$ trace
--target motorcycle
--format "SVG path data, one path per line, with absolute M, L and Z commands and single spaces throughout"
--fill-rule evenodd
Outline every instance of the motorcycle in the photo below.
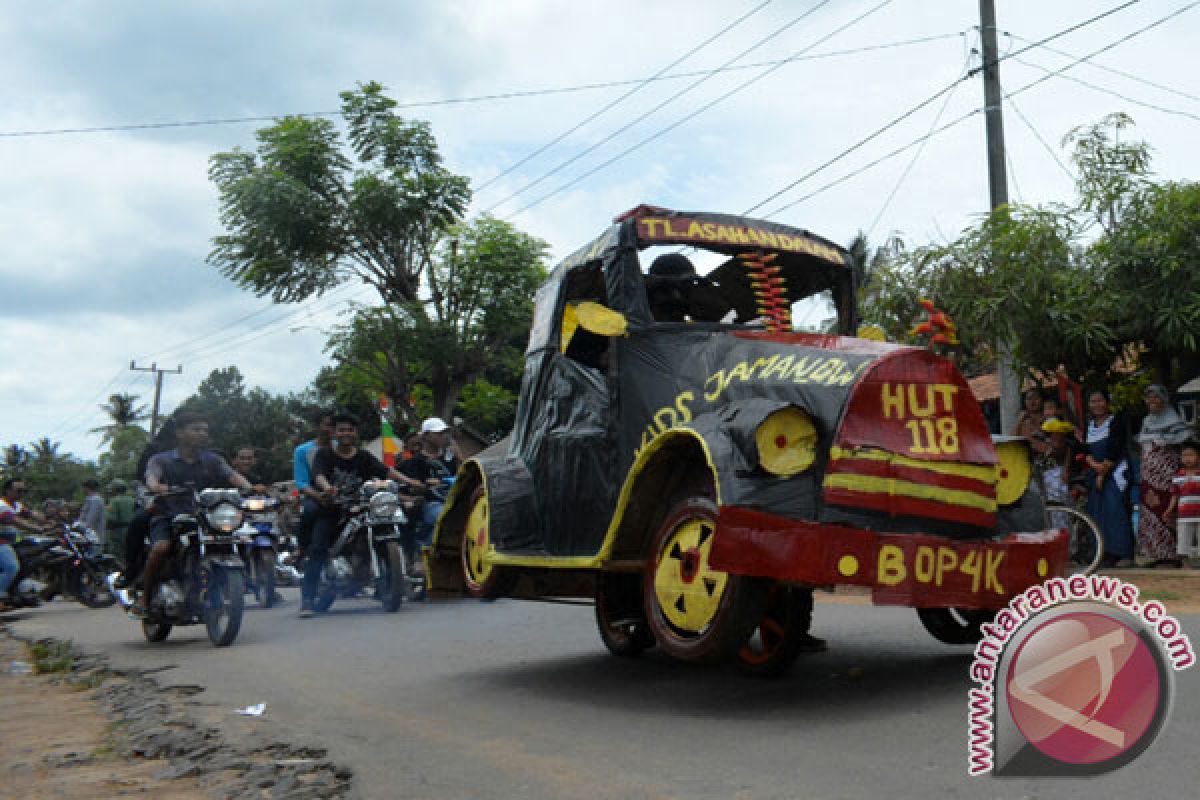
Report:
M 40 605 L 42 593 L 46 590 L 47 584 L 39 578 L 46 570 L 55 569 L 69 558 L 69 553 L 63 549 L 55 537 L 35 535 L 26 535 L 13 545 L 21 566 L 9 589 L 8 605 L 15 608 L 32 608 Z
M 368 586 L 373 587 L 375 599 L 380 601 L 387 612 L 397 612 L 407 596 L 412 596 L 415 590 L 403 544 L 404 530 L 407 522 L 396 482 L 388 480 L 364 481 L 351 498 L 339 497 L 333 501 L 342 511 L 339 536 L 330 546 L 314 603 L 315 611 L 324 612 L 330 608 L 338 595 L 351 595 Z
M 117 598 L 107 586 L 106 577 L 120 567 L 113 555 L 104 554 L 99 536 L 93 531 L 78 523 L 68 525 L 64 523 L 58 526 L 56 546 L 48 552 L 54 556 L 36 568 L 35 576 L 45 585 L 40 597 L 47 602 L 61 594 L 90 608 L 105 608 L 113 605 Z
M 143 635 L 150 642 L 164 642 L 175 625 L 204 624 L 210 641 L 216 646 L 229 646 L 237 637 L 243 616 L 245 583 L 244 564 L 236 551 L 234 533 L 243 521 L 242 499 L 238 490 L 207 488 L 200 490 L 171 490 L 168 495 L 194 497 L 193 513 L 175 515 L 170 523 L 174 546 L 165 564 L 156 596 L 150 599 L 142 626 Z M 122 607 L 130 608 L 137 597 L 125 590 L 114 590 Z
M 277 534 L 276 523 L 280 502 L 273 497 L 256 495 L 243 498 L 241 506 L 244 517 L 243 523 L 235 532 L 235 544 L 246 570 L 246 587 L 255 597 L 260 607 L 269 608 L 275 603 L 276 593 Z

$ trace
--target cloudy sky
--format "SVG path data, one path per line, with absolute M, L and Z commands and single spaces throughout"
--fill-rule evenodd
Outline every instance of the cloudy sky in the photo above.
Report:
M 5 77 L 0 114 L 0 445 L 48 435 L 79 456 L 95 457 L 101 402 L 113 391 L 152 396 L 152 376 L 129 370 L 130 360 L 184 370 L 167 377 L 162 406 L 169 411 L 213 369 L 236 363 L 251 384 L 277 391 L 301 390 L 324 362 L 322 334 L 351 300 L 371 297 L 353 286 L 301 306 L 276 306 L 235 288 L 204 261 L 219 227 L 206 161 L 216 151 L 253 146 L 256 122 L 54 132 L 336 111 L 338 92 L 370 79 L 383 82 L 409 115 L 431 121 L 449 166 L 473 180 L 475 213 L 489 211 L 548 241 L 558 258 L 604 229 L 613 215 L 640 203 L 770 216 L 846 243 L 860 228 L 879 241 L 896 232 L 913 246 L 952 237 L 987 206 L 981 81 L 972 77 L 841 158 L 841 153 L 959 79 L 978 62 L 978 4 L 969 0 L 577 0 L 289 1 L 184 0 L 171 3 L 4 0 L 0 5 L 0 69 Z M 1071 200 L 1070 162 L 1059 144 L 1065 132 L 1121 109 L 1137 119 L 1137 135 L 1151 143 L 1159 176 L 1197 180 L 1200 9 L 1185 1 L 1007 0 L 998 4 L 1003 85 L 1012 199 L 1036 204 Z M 1027 46 L 1121 5 L 1129 6 L 1042 46 Z M 513 93 L 523 96 L 467 102 L 437 103 Z

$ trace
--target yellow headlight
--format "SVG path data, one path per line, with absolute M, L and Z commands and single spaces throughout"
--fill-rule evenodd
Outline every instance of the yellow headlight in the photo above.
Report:
M 804 471 L 812 465 L 816 456 L 818 439 L 817 431 L 811 419 L 806 413 L 795 407 L 787 407 L 770 414 L 760 425 L 755 433 L 760 465 L 767 471 L 781 477 L 789 477 Z
M 996 450 L 999 461 L 997 468 L 996 500 L 999 505 L 1009 505 L 1018 501 L 1026 490 L 1032 475 L 1032 466 L 1028 445 L 1023 441 L 1010 441 L 996 444 Z

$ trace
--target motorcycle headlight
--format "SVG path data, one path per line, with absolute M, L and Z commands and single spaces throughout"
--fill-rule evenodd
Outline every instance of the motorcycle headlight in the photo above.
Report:
M 780 477 L 790 477 L 806 470 L 813 464 L 817 453 L 818 439 L 817 431 L 809 415 L 793 405 L 774 412 L 765 418 L 756 430 L 755 437 L 760 465 L 768 472 Z
M 368 506 L 370 515 L 377 517 L 392 517 L 398 508 L 398 500 L 397 495 L 390 492 L 379 492 L 370 498 Z
M 245 511 L 257 512 L 264 511 L 267 507 L 268 503 L 268 499 L 260 496 L 254 496 L 243 499 L 243 507 Z
M 230 503 L 221 503 L 208 513 L 208 521 L 215 528 L 225 533 L 230 533 L 240 526 L 242 519 L 242 512 Z

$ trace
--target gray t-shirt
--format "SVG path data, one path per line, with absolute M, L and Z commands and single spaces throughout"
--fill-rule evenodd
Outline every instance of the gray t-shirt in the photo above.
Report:
M 94 531 L 99 536 L 103 537 L 106 531 L 106 519 L 104 501 L 98 493 L 88 494 L 83 503 L 80 510 L 78 522 Z

